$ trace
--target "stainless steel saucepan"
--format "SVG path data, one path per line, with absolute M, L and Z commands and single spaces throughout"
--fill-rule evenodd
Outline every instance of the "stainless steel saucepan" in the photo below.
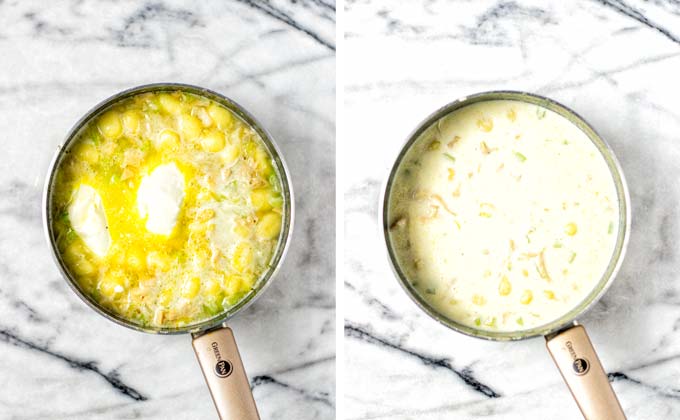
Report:
M 99 103 L 79 120 L 67 135 L 65 141 L 58 147 L 48 172 L 44 189 L 42 206 L 44 230 L 55 261 L 63 277 L 75 293 L 92 309 L 115 323 L 138 331 L 155 334 L 191 334 L 194 349 L 220 418 L 250 420 L 260 419 L 232 331 L 227 325 L 227 321 L 254 302 L 271 283 L 285 256 L 293 229 L 294 211 L 293 191 L 289 173 L 282 155 L 272 137 L 252 115 L 232 100 L 220 94 L 207 89 L 191 85 L 171 83 L 159 83 L 140 86 L 123 91 Z M 164 328 L 144 327 L 129 321 L 100 305 L 83 290 L 69 271 L 57 249 L 50 209 L 54 183 L 59 164 L 80 132 L 88 123 L 113 106 L 130 97 L 144 93 L 162 91 L 182 91 L 207 98 L 225 106 L 254 129 L 259 135 L 272 156 L 275 168 L 281 178 L 283 205 L 283 222 L 276 249 L 268 269 L 259 280 L 252 291 L 234 306 L 211 318 L 192 324 L 174 328 Z
M 468 96 L 444 106 L 429 116 L 411 133 L 392 167 L 386 182 L 381 201 L 380 218 L 390 263 L 399 282 L 408 295 L 421 309 L 438 322 L 455 331 L 477 338 L 499 341 L 520 340 L 541 336 L 545 337 L 547 347 L 562 376 L 586 419 L 611 420 L 626 418 L 584 327 L 576 323 L 576 318 L 582 315 L 600 299 L 615 278 L 623 259 L 629 236 L 631 219 L 629 194 L 622 170 L 611 149 L 607 144 L 584 119 L 568 108 L 550 99 L 529 93 L 510 91 L 493 91 Z M 618 212 L 620 221 L 614 251 L 604 274 L 584 300 L 555 320 L 536 328 L 506 332 L 488 331 L 464 325 L 439 313 L 419 294 L 400 267 L 389 236 L 390 222 L 388 212 L 396 175 L 403 158 L 424 131 L 442 118 L 459 109 L 472 104 L 491 100 L 508 100 L 537 105 L 551 110 L 569 120 L 587 135 L 605 159 L 615 185 L 619 205 Z

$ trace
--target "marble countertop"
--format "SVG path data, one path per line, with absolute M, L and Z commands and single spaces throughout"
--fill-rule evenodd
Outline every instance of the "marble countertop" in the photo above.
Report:
M 0 384 L 0 419 L 90 419 L 95 418 L 208 419 L 217 417 L 187 336 L 150 336 L 117 326 L 87 308 L 69 289 L 51 260 L 41 225 L 40 196 L 46 171 L 54 150 L 77 119 L 99 101 L 125 88 L 156 81 L 173 81 L 202 85 L 231 97 L 251 111 L 276 138 L 289 164 L 296 193 L 296 223 L 291 250 L 275 282 L 255 304 L 231 321 L 263 419 L 331 419 L 335 412 L 335 280 L 334 276 L 335 96 L 335 0 L 273 1 L 126 1 L 102 2 L 83 0 L 58 2 L 0 1 L 0 132 L 3 157 L 0 161 Z
M 488 342 L 460 335 L 436 323 L 416 307 L 398 285 L 388 265 L 378 224 L 378 202 L 383 181 L 402 143 L 417 124 L 438 107 L 467 94 L 496 89 L 524 90 L 552 97 L 582 114 L 608 141 L 621 162 L 629 184 L 632 201 L 633 225 L 628 253 L 618 277 L 602 300 L 580 320 L 586 326 L 629 419 L 680 419 L 680 224 L 677 212 L 680 205 L 680 87 L 680 4 L 673 0 L 467 1 L 426 0 L 409 2 L 354 0 L 346 4 L 346 37 L 343 46 L 345 93 L 344 138 L 341 161 L 351 159 L 356 170 L 342 171 L 345 209 L 344 237 L 345 279 L 345 411 L 347 419 L 579 419 L 581 415 L 546 351 L 543 338 L 511 343 Z

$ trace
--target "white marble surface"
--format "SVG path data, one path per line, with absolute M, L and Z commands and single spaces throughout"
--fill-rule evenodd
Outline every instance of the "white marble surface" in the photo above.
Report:
M 594 309 L 580 319 L 586 325 L 629 419 L 680 419 L 680 222 L 680 110 L 680 3 L 671 0 L 469 1 L 425 0 L 399 3 L 385 0 L 356 0 L 346 2 L 346 39 L 343 49 L 345 76 L 345 142 L 341 158 L 352 159 L 354 170 L 344 170 L 345 230 L 345 392 L 344 402 L 347 419 L 577 419 L 581 416 L 546 351 L 543 338 L 513 343 L 494 343 L 465 337 L 437 324 L 415 306 L 396 283 L 387 262 L 377 220 L 379 194 L 384 178 L 406 136 L 423 118 L 438 107 L 466 94 L 495 89 L 527 90 L 552 97 L 581 113 L 610 142 L 627 175 L 633 205 L 633 228 L 628 254 L 614 285 Z
M 335 151 L 335 9 L 334 0 L 298 1 L 78 1 L 52 2 L 30 1 L 0 1 L 0 135 L 3 154 L 0 164 L 0 419 L 91 419 L 95 418 L 204 419 L 217 418 L 187 336 L 152 336 L 119 327 L 88 309 L 67 287 L 50 258 L 41 225 L 40 192 L 52 152 L 75 121 L 95 103 L 125 88 L 154 81 L 175 81 L 201 85 L 230 96 L 250 110 L 277 139 L 291 170 L 297 198 L 297 217 L 292 247 L 276 281 L 254 305 L 231 321 L 263 419 L 333 419 L 335 403 L 334 191 Z

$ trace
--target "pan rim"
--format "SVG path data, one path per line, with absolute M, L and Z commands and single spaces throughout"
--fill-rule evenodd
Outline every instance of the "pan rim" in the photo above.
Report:
M 628 186 L 621 166 L 610 146 L 586 120 L 570 108 L 554 100 L 537 94 L 514 90 L 491 90 L 464 96 L 441 107 L 429 115 L 408 135 L 384 180 L 379 203 L 379 221 L 385 243 L 387 258 L 392 271 L 400 286 L 417 306 L 434 320 L 448 328 L 467 336 L 494 341 L 518 341 L 552 334 L 563 329 L 592 308 L 606 292 L 616 277 L 624 259 L 630 235 L 631 223 L 631 207 Z M 534 328 L 510 331 L 492 331 L 466 326 L 439 313 L 423 298 L 417 293 L 396 262 L 396 256 L 391 246 L 388 220 L 389 194 L 397 170 L 405 154 L 424 131 L 441 118 L 461 108 L 475 103 L 494 100 L 512 100 L 542 106 L 557 113 L 574 124 L 589 137 L 605 160 L 615 184 L 619 203 L 619 223 L 615 248 L 611 259 L 603 276 L 584 299 L 562 315 L 554 320 Z
M 41 202 L 43 228 L 52 258 L 64 279 L 75 294 L 89 307 L 107 319 L 132 330 L 153 334 L 170 335 L 188 333 L 199 333 L 217 327 L 254 303 L 270 285 L 281 267 L 289 249 L 293 230 L 295 214 L 295 204 L 293 186 L 289 170 L 280 149 L 272 136 L 257 119 L 238 103 L 225 95 L 203 87 L 184 83 L 168 82 L 157 82 L 137 86 L 126 89 L 108 97 L 90 108 L 70 129 L 62 142 L 57 146 L 45 177 Z M 121 101 L 133 96 L 150 92 L 177 91 L 179 90 L 214 100 L 234 112 L 259 134 L 277 164 L 283 190 L 287 193 L 287 201 L 284 194 L 284 207 L 286 216 L 275 254 L 270 262 L 270 267 L 258 280 L 258 285 L 233 306 L 208 319 L 178 327 L 160 327 L 144 326 L 133 322 L 100 305 L 84 292 L 67 270 L 56 247 L 51 226 L 50 202 L 52 186 L 60 160 L 70 144 L 76 139 L 82 128 L 103 112 Z

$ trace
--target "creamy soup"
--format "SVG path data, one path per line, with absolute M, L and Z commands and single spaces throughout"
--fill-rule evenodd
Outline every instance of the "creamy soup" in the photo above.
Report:
M 603 277 L 614 251 L 618 226 L 618 201 L 614 182 L 606 161 L 588 136 L 564 117 L 542 107 L 517 101 L 496 100 L 475 103 L 452 112 L 428 128 L 407 152 L 398 169 L 390 192 L 388 208 L 389 237 L 400 267 L 421 296 L 438 312 L 459 323 L 478 329 L 498 331 L 513 331 L 532 328 L 554 321 L 579 304 Z
M 120 102 L 89 123 L 72 143 L 57 168 L 51 201 L 52 227 L 59 252 L 68 270 L 84 291 L 96 301 L 122 317 L 143 326 L 178 327 L 207 319 L 233 306 L 248 294 L 268 268 L 278 242 L 283 220 L 281 182 L 272 158 L 258 134 L 247 124 L 225 107 L 206 98 L 181 92 L 143 93 Z

